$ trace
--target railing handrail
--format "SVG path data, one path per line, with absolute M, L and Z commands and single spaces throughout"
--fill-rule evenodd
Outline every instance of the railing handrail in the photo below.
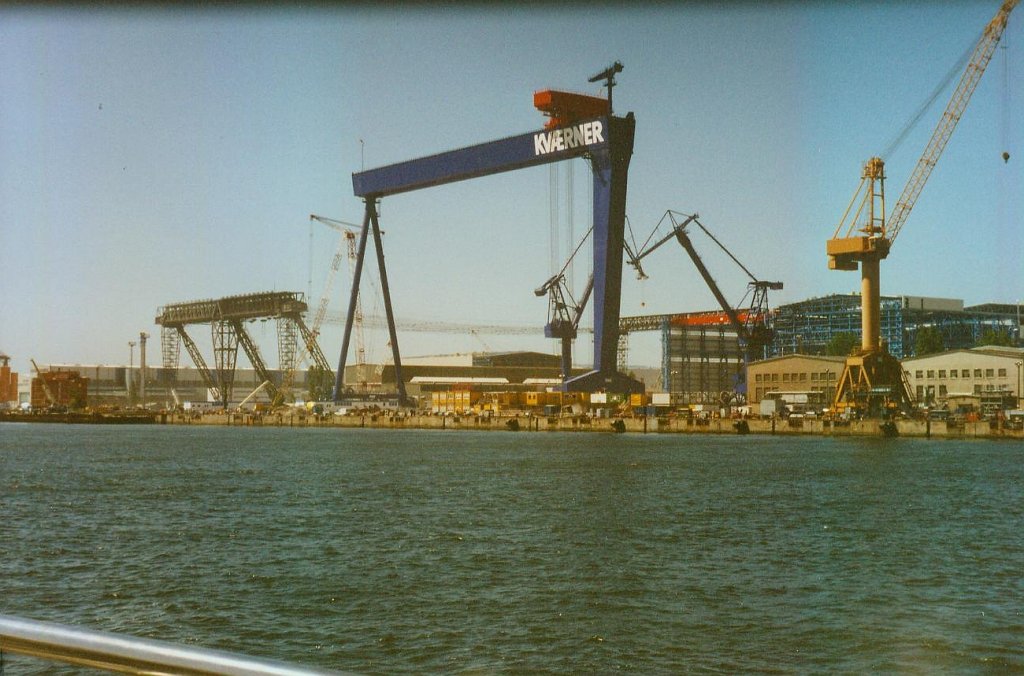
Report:
M 177 674 L 200 675 L 308 676 L 340 673 L 326 670 L 317 670 L 276 661 L 260 659 L 237 654 L 108 632 L 85 629 L 61 624 L 32 620 L 0 614 L 0 651 L 25 655 L 123 673 L 140 674 Z

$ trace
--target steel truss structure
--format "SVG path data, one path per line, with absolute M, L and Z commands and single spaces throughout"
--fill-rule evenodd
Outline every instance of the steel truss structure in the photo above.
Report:
M 1019 344 L 1021 336 L 1019 307 L 1011 304 L 985 304 L 957 310 L 924 309 L 913 307 L 906 297 L 882 296 L 880 300 L 880 335 L 890 354 L 899 360 L 915 355 L 915 340 L 922 330 L 934 328 L 942 338 L 944 350 L 976 347 L 987 330 L 1006 334 L 1011 341 Z M 861 337 L 861 300 L 859 295 L 845 295 L 837 294 L 780 306 L 776 311 L 774 322 L 775 338 L 769 349 L 772 357 L 790 354 L 825 354 L 829 342 L 837 335 L 846 333 Z
M 301 318 L 308 308 L 300 292 L 263 292 L 215 299 L 177 303 L 160 308 L 154 322 L 161 326 L 163 367 L 170 372 L 172 383 L 178 366 L 180 344 L 184 344 L 206 386 L 225 407 L 230 402 L 239 345 L 260 377 L 271 384 L 266 386 L 271 399 L 276 400 L 285 395 L 279 378 L 270 372 L 256 344 L 244 326 L 246 322 L 274 319 L 277 324 L 279 367 L 284 373 L 294 367 L 297 336 L 301 337 L 316 366 L 330 372 L 330 367 L 315 338 Z M 186 326 L 210 324 L 215 371 L 211 370 Z
M 786 354 L 825 354 L 828 345 L 838 334 L 851 334 L 860 337 L 862 328 L 861 299 L 859 295 L 848 295 L 837 294 L 778 306 L 774 320 L 775 338 L 769 349 L 771 356 L 778 356 Z M 902 306 L 900 297 L 880 297 L 880 340 L 897 359 L 905 357 Z

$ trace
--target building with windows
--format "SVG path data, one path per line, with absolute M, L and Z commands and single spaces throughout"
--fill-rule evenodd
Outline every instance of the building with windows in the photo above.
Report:
M 1024 348 L 986 347 L 961 349 L 905 359 L 902 363 L 918 404 L 945 407 L 951 398 L 976 398 L 980 401 L 1007 402 L 1014 406 L 1021 396 L 1024 361 Z
M 835 394 L 838 380 L 844 369 L 845 359 L 840 357 L 805 355 L 786 355 L 751 363 L 747 368 L 747 377 L 749 401 L 755 403 L 771 397 L 771 393 L 817 393 L 821 400 L 830 405 Z

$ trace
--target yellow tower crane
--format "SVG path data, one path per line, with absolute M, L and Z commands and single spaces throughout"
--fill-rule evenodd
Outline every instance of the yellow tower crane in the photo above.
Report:
M 831 270 L 861 270 L 862 341 L 859 349 L 848 358 L 834 398 L 833 411 L 839 413 L 851 410 L 870 415 L 875 415 L 912 406 L 913 397 L 899 361 L 889 353 L 880 341 L 880 261 L 886 258 L 963 113 L 987 66 L 1005 29 L 1010 13 L 1020 0 L 1005 0 L 993 19 L 988 23 L 972 53 L 965 70 L 938 124 L 887 221 L 885 215 L 884 160 L 874 156 L 865 164 L 860 185 L 826 247 Z

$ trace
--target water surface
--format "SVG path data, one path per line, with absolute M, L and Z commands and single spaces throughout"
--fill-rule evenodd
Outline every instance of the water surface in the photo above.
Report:
M 139 428 L 9 424 L 0 427 L 0 612 L 362 673 L 677 672 L 989 672 L 1024 669 L 1024 448 L 1019 443 L 733 436 L 155 427 Z M 53 673 L 53 665 L 7 654 L 4 674 Z

